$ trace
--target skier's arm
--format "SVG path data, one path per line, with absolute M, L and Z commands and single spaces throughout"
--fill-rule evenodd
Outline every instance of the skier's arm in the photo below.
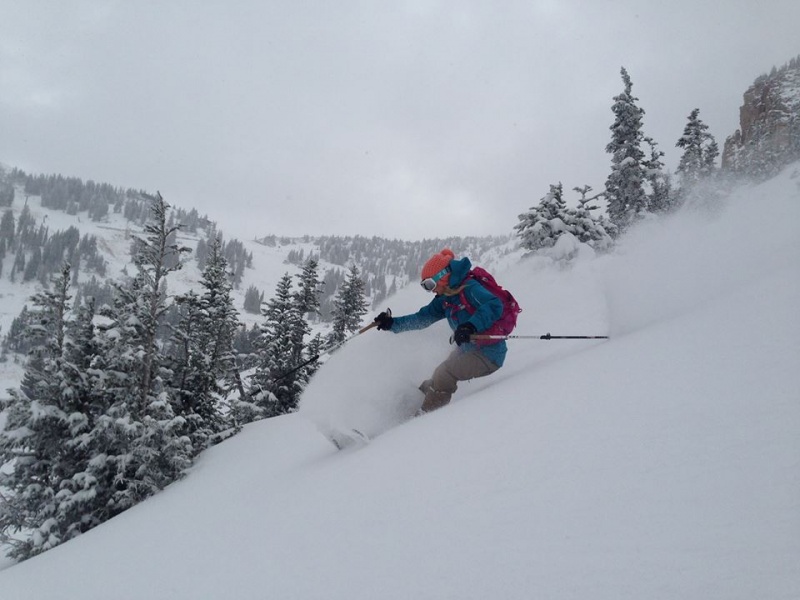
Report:
M 423 329 L 444 318 L 445 314 L 443 306 L 443 299 L 437 296 L 428 304 L 415 313 L 398 317 L 394 317 L 391 331 L 398 333 L 411 330 Z

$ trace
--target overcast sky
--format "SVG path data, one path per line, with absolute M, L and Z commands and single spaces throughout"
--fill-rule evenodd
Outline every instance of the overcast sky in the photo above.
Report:
M 800 54 L 800 3 L 796 0 L 454 0 L 332 1 L 276 0 L 51 0 L 3 0 L 0 29 L 0 162 L 35 173 L 57 173 L 162 193 L 169 203 L 200 209 L 230 235 L 362 234 L 413 239 L 438 236 L 510 233 L 520 212 L 535 204 L 559 180 L 567 190 L 585 183 L 602 190 L 611 162 L 604 149 L 610 138 L 612 97 L 621 91 L 620 66 L 626 66 L 645 114 L 645 133 L 657 141 L 673 171 L 680 156 L 675 144 L 695 106 L 720 144 L 737 128 L 742 95 L 756 77 Z

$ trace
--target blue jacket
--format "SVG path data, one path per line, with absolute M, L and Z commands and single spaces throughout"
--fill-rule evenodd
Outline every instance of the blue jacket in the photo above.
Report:
M 461 324 L 469 322 L 475 326 L 477 334 L 485 331 L 502 315 L 503 307 L 502 301 L 490 292 L 474 279 L 469 278 L 466 282 L 464 293 L 467 300 L 476 311 L 471 315 L 464 307 L 448 308 L 448 303 L 457 305 L 459 301 L 458 296 L 449 297 L 442 295 L 436 295 L 431 302 L 415 313 L 394 318 L 391 331 L 396 333 L 425 328 L 446 317 L 450 326 L 454 330 Z M 507 350 L 506 341 L 501 341 L 490 345 L 477 346 L 471 343 L 460 345 L 459 350 L 463 352 L 478 351 L 499 367 L 503 365 Z M 449 287 L 456 288 L 463 284 L 472 266 L 468 257 L 452 260 L 450 265 L 451 270 Z

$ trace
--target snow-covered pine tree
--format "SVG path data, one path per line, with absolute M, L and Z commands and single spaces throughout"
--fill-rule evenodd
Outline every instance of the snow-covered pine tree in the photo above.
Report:
M 644 186 L 646 175 L 644 164 L 645 156 L 641 146 L 643 140 L 642 125 L 644 110 L 637 105 L 638 98 L 632 96 L 632 84 L 629 74 L 623 66 L 621 73 L 625 91 L 615 97 L 612 109 L 616 119 L 610 128 L 613 138 L 605 150 L 612 155 L 612 170 L 606 182 L 606 195 L 609 217 L 621 234 L 648 209 L 648 201 Z
M 592 191 L 592 187 L 587 185 L 581 188 L 572 188 L 581 195 L 576 209 L 568 211 L 568 223 L 570 232 L 581 242 L 588 245 L 598 252 L 607 252 L 613 245 L 613 225 L 602 215 L 595 216 L 591 213 L 600 207 L 591 203 L 603 196 L 602 192 L 587 198 L 588 193 Z
M 187 250 L 167 243 L 170 232 L 166 225 L 168 205 L 159 194 L 152 198 L 152 218 L 145 228 L 146 239 L 138 241 L 134 258 L 138 273 L 129 284 L 117 283 L 112 305 L 99 310 L 105 321 L 98 326 L 96 338 L 97 354 L 89 373 L 94 395 L 109 408 L 97 419 L 90 437 L 95 445 L 95 456 L 90 465 L 91 472 L 102 484 L 107 519 L 153 494 L 178 478 L 190 464 L 193 453 L 190 438 L 182 434 L 186 420 L 173 413 L 174 391 L 170 386 L 172 374 L 163 364 L 162 344 L 156 336 L 169 305 L 166 293 L 166 277 L 181 266 L 180 261 L 167 268 L 167 258 L 175 253 L 181 254 Z
M 683 148 L 683 153 L 676 171 L 680 177 L 680 181 L 682 189 L 688 189 L 714 173 L 716 159 L 719 154 L 718 146 L 712 134 L 708 133 L 708 126 L 699 118 L 699 109 L 695 108 L 690 112 L 683 134 L 676 144 L 677 148 Z
M 87 416 L 87 421 L 80 431 L 88 431 L 97 416 L 106 408 L 97 402 L 89 385 L 88 375 L 97 352 L 94 320 L 96 312 L 96 304 L 93 297 L 88 297 L 74 310 L 75 318 L 67 323 L 68 336 L 66 337 L 64 349 L 66 358 L 71 367 L 69 374 L 74 381 L 70 386 L 75 390 L 80 390 L 84 408 L 81 412 Z M 83 435 L 80 441 L 81 445 L 86 446 L 86 439 Z
M 644 140 L 650 147 L 650 154 L 648 159 L 643 162 L 645 177 L 649 184 L 650 190 L 648 198 L 648 209 L 652 212 L 666 212 L 671 208 L 674 202 L 670 175 L 664 171 L 664 164 L 662 159 L 665 155 L 663 151 L 659 150 L 655 141 L 649 137 L 645 137 Z
M 569 218 L 565 200 L 563 198 L 563 187 L 561 183 L 555 185 L 550 185 L 550 191 L 543 197 L 538 205 L 519 215 L 519 222 L 515 227 L 522 247 L 532 252 L 554 246 L 560 235 L 570 230 L 567 223 Z
M 74 537 L 100 523 L 93 510 L 96 494 L 97 480 L 86 472 L 90 456 L 84 436 L 93 417 L 83 374 L 88 358 L 82 353 L 87 349 L 69 340 L 66 316 L 70 308 L 70 268 L 65 264 L 60 275 L 54 282 L 53 290 L 34 295 L 31 318 L 23 333 L 33 344 L 20 390 L 14 390 L 2 408 L 6 411 L 7 422 L 0 434 L 0 463 L 5 467 L 0 476 L 0 487 L 11 491 L 0 496 L 0 540 L 9 545 L 11 558 L 26 559 Z
M 3 214 L 2 218 L 0 218 L 0 241 L 4 242 L 6 250 L 10 252 L 12 250 L 15 239 L 15 221 L 13 211 L 10 209 L 6 209 Z
M 41 264 L 42 254 L 41 248 L 37 246 L 38 247 L 34 247 L 26 263 L 23 275 L 23 282 L 31 281 L 37 277 L 38 271 Z
M 343 342 L 351 334 L 357 331 L 361 326 L 362 317 L 368 312 L 369 305 L 365 297 L 365 282 L 361 279 L 359 268 L 353 263 L 346 279 L 338 291 L 334 302 L 332 330 L 327 339 L 329 347 Z
M 309 342 L 306 346 L 305 353 L 305 361 L 310 361 L 304 369 L 306 380 L 307 382 L 319 368 L 321 364 L 316 360 L 311 360 L 315 357 L 319 357 L 324 351 L 325 341 L 321 334 L 317 333 Z
M 304 264 L 302 272 L 298 276 L 299 288 L 295 295 L 298 305 L 298 309 L 305 318 L 314 319 L 319 318 L 320 303 L 323 281 L 319 279 L 318 268 L 318 262 L 316 258 L 310 257 Z
M 233 340 L 239 325 L 238 314 L 233 305 L 227 262 L 221 252 L 221 240 L 215 239 L 211 244 L 201 282 L 203 289 L 202 295 L 190 292 L 176 299 L 180 309 L 181 318 L 170 342 L 172 350 L 167 354 L 172 357 L 171 369 L 173 373 L 171 385 L 174 389 L 175 414 L 186 419 L 186 431 L 190 437 L 196 454 L 216 442 L 219 435 L 229 427 L 222 410 L 222 400 L 238 384 L 235 373 L 237 368 Z
M 716 162 L 719 155 L 719 148 L 713 136 L 708 131 L 708 127 L 699 117 L 699 109 L 695 109 L 690 113 L 682 136 L 675 145 L 684 150 L 677 169 L 680 183 L 680 187 L 675 196 L 675 205 L 687 203 L 703 205 L 709 207 L 715 206 L 722 196 L 722 191 L 719 186 L 720 182 L 716 176 L 717 171 Z
M 5 181 L 5 177 L 1 171 L 0 173 L 0 207 L 9 207 L 13 205 L 15 194 L 15 189 L 12 183 Z
M 197 266 L 201 271 L 205 269 L 205 262 L 207 258 L 209 245 L 207 241 L 203 239 L 200 239 L 197 244 L 195 249 L 194 258 L 197 262 Z
M 718 168 L 716 163 L 717 159 L 720 155 L 719 147 L 712 135 L 711 139 L 706 147 L 704 154 L 704 166 L 703 173 L 704 177 L 713 177 L 717 172 Z
M 261 305 L 264 299 L 263 292 L 260 292 L 254 285 L 250 285 L 246 291 L 243 304 L 243 308 L 245 312 L 253 314 L 260 314 L 261 310 Z
M 155 197 L 151 197 L 152 205 L 152 218 L 144 228 L 146 239 L 137 238 L 137 245 L 134 262 L 138 270 L 136 278 L 141 285 L 145 301 L 138 312 L 142 337 L 142 363 L 139 391 L 139 407 L 143 410 L 151 400 L 148 396 L 153 392 L 153 379 L 158 376 L 155 368 L 159 353 L 156 338 L 161 320 L 168 308 L 166 297 L 167 275 L 182 268 L 181 254 L 190 252 L 190 248 L 178 246 L 175 239 L 179 226 L 167 227 L 167 215 L 169 206 L 158 192 Z
M 292 333 L 291 346 L 293 350 L 292 365 L 304 364 L 310 357 L 318 354 L 318 350 L 310 350 L 306 341 L 311 332 L 309 319 L 319 317 L 320 311 L 320 298 L 322 291 L 322 282 L 319 278 L 318 271 L 318 261 L 312 256 L 305 262 L 302 272 L 297 276 L 299 285 L 298 289 L 293 295 L 299 317 L 295 321 L 295 326 Z M 310 362 L 297 373 L 297 380 L 302 389 L 306 385 L 316 366 Z
M 303 383 L 299 371 L 292 371 L 301 364 L 302 350 L 302 338 L 298 348 L 298 331 L 304 330 L 303 317 L 292 293 L 292 277 L 286 272 L 277 285 L 275 295 L 267 304 L 263 312 L 265 321 L 261 328 L 261 334 L 257 344 L 260 360 L 252 379 L 251 387 L 254 391 L 253 397 L 256 403 L 264 409 L 266 417 L 270 417 L 295 411 Z

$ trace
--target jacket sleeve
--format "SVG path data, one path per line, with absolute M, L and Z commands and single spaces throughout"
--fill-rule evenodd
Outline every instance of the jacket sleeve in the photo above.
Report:
M 503 304 L 501 300 L 482 286 L 479 282 L 472 280 L 467 285 L 464 291 L 467 301 L 477 310 L 466 320 L 475 326 L 477 332 L 481 332 L 486 330 L 502 316 L 503 308 Z
M 394 318 L 391 331 L 397 333 L 412 330 L 423 329 L 444 318 L 445 314 L 443 304 L 443 299 L 438 295 L 428 304 L 415 313 Z

